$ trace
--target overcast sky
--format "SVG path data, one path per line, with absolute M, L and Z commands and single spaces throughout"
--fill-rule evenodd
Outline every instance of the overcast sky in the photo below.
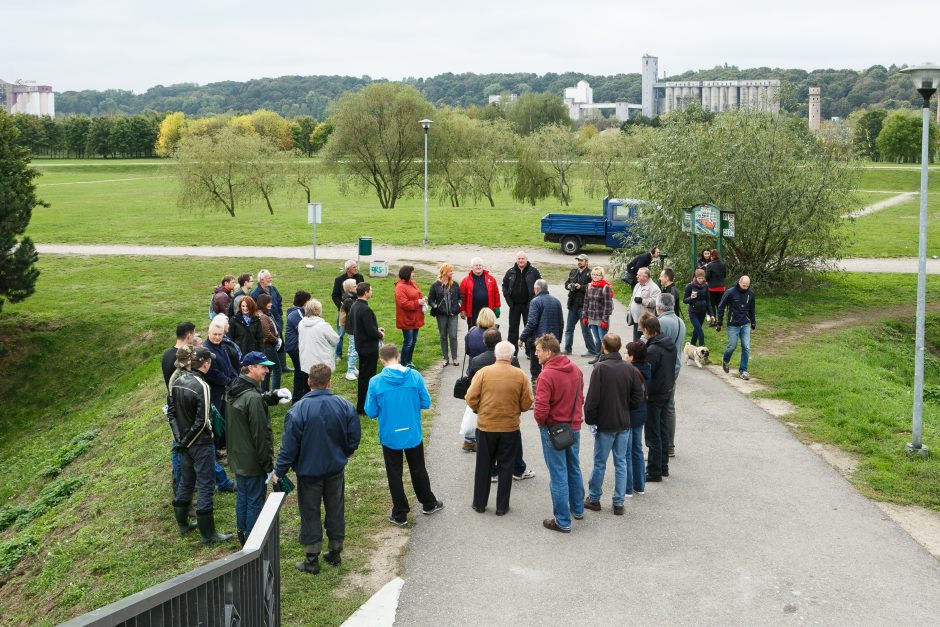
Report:
M 940 4 L 931 0 L 858 1 L 790 0 L 777 2 L 680 0 L 636 1 L 476 0 L 462 2 L 398 0 L 309 1 L 179 0 L 0 0 L 0 79 L 24 79 L 52 85 L 56 91 L 117 88 L 141 92 L 156 84 L 199 83 L 292 75 L 337 74 L 380 78 L 425 77 L 447 72 L 578 72 L 604 74 L 640 72 L 640 57 L 646 53 L 658 56 L 660 73 L 673 74 L 727 63 L 741 67 L 852 68 L 930 61 L 940 63 L 938 28 Z

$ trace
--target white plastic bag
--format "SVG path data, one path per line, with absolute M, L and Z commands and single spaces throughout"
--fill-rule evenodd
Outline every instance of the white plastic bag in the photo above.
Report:
M 476 432 L 477 424 L 477 414 L 468 406 L 466 406 L 459 432 L 459 434 L 468 437 L 474 437 Z

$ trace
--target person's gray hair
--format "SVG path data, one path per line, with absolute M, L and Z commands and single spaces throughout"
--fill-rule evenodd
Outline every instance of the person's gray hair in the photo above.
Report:
M 481 257 L 473 257 L 470 261 L 470 265 L 472 266 L 478 263 L 482 264 L 484 263 Z
M 637 270 L 637 275 L 643 274 L 648 277 L 650 276 L 650 272 L 648 267 L 643 267 Z
M 663 311 L 670 311 L 674 310 L 675 303 L 675 299 L 673 295 L 668 293 L 661 293 L 657 298 L 657 307 Z
M 515 349 L 512 343 L 508 341 L 501 341 L 496 346 L 494 350 L 495 359 L 510 361 L 515 351 Z
M 348 271 L 350 267 L 355 266 L 353 265 L 358 266 L 356 260 L 350 259 L 345 261 L 344 266 L 344 271 Z
M 304 307 L 304 313 L 306 317 L 321 316 L 322 312 L 322 304 L 319 300 L 315 299 L 311 299 L 307 301 Z
M 342 287 L 345 291 L 349 292 L 354 291 L 358 283 L 355 278 L 349 278 L 343 281 Z
M 257 279 L 258 283 L 260 283 L 262 279 L 263 275 L 267 274 L 271 274 L 270 273 L 267 269 L 262 269 L 258 272 Z
M 540 292 L 548 292 L 548 284 L 546 280 L 542 279 L 537 279 L 534 284 L 534 288 Z
M 210 331 L 215 328 L 220 330 L 224 332 L 226 327 L 228 324 L 228 318 L 225 314 L 219 313 L 211 320 L 208 328 Z

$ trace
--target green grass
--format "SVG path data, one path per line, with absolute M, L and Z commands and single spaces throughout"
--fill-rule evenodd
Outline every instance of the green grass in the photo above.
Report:
M 0 506 L 0 624 L 53 624 L 131 594 L 226 554 L 235 547 L 202 548 L 195 537 L 177 539 L 170 503 L 169 430 L 161 410 L 166 393 L 159 371 L 159 356 L 173 341 L 175 323 L 189 318 L 205 332 L 205 306 L 213 285 L 223 274 L 271 268 L 286 299 L 299 287 L 310 291 L 330 308 L 329 293 L 339 268 L 325 262 L 315 273 L 295 262 L 279 260 L 99 258 L 43 256 L 37 292 L 24 303 L 5 306 L 0 325 Z M 347 548 L 341 569 L 328 568 L 316 579 L 294 571 L 291 564 L 303 555 L 296 541 L 299 525 L 295 499 L 290 497 L 282 512 L 282 600 L 285 625 L 339 624 L 361 604 L 365 595 L 343 585 L 344 575 L 366 569 L 377 529 L 385 527 L 389 501 L 375 423 L 365 420 L 361 448 L 351 460 L 347 475 Z M 400 332 L 394 330 L 393 279 L 374 280 L 376 297 L 370 302 L 389 333 L 389 341 L 400 343 Z M 419 339 L 415 360 L 421 368 L 438 362 L 437 336 L 428 326 Z M 234 531 L 234 495 L 216 494 L 216 520 L 221 530 Z M 345 381 L 343 364 L 333 382 L 338 393 L 354 399 L 354 382 Z M 276 441 L 280 440 L 284 407 L 271 411 Z M 430 284 L 428 275 L 419 275 L 421 285 Z
M 920 191 L 920 172 L 919 167 L 903 169 L 890 169 L 891 165 L 884 165 L 878 168 L 865 168 L 860 171 L 860 179 L 857 187 L 862 190 L 881 191 Z M 935 167 L 930 169 L 928 180 L 928 193 L 940 192 L 940 168 Z
M 849 244 L 844 253 L 844 257 L 916 257 L 918 253 L 919 213 L 919 197 L 912 201 L 899 204 L 859 218 L 846 226 L 851 234 Z M 940 196 L 928 195 L 928 228 L 927 251 L 928 256 L 940 255 Z
M 39 168 L 43 175 L 37 180 L 39 196 L 52 206 L 36 208 L 27 233 L 37 242 L 150 244 L 155 245 L 263 245 L 292 246 L 309 245 L 312 233 L 306 222 L 306 200 L 298 186 L 292 184 L 276 195 L 274 216 L 259 202 L 237 208 L 234 219 L 222 211 L 180 209 L 176 204 L 177 184 L 171 162 L 155 160 L 148 162 L 99 162 Z M 514 201 L 505 190 L 497 196 L 495 209 L 483 201 L 456 208 L 441 204 L 433 197 L 429 203 L 429 238 L 432 244 L 479 244 L 488 234 L 499 233 L 498 246 L 555 247 L 541 239 L 540 218 L 550 212 L 601 214 L 601 199 L 586 196 L 579 181 L 572 189 L 572 205 L 563 208 L 557 199 L 549 199 L 532 208 Z M 359 236 L 373 236 L 376 245 L 418 245 L 423 238 L 423 196 L 419 193 L 399 200 L 395 209 L 381 209 L 373 192 L 354 190 L 348 196 L 341 193 L 335 177 L 324 174 L 314 188 L 314 200 L 323 204 L 324 217 L 316 232 L 320 244 L 355 242 Z

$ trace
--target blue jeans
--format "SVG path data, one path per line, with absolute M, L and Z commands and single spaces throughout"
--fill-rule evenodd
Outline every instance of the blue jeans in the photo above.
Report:
M 336 331 L 339 336 L 339 340 L 336 347 L 336 357 L 342 357 L 343 340 L 345 333 L 345 327 L 339 325 L 339 318 L 340 314 L 338 309 L 336 320 Z M 352 340 L 353 335 L 350 335 L 350 339 Z
M 583 307 L 576 307 L 578 308 L 568 309 L 568 315 L 564 335 L 564 351 L 571 352 L 573 348 L 573 339 L 575 327 L 580 324 L 582 334 L 585 345 L 588 352 L 599 352 L 599 350 L 595 345 L 593 337 L 587 326 L 581 323 L 583 312 Z
M 555 450 L 549 436 L 547 427 L 540 427 L 540 432 L 544 458 L 549 475 L 554 519 L 561 529 L 570 529 L 572 515 L 579 518 L 584 516 L 584 487 L 579 462 L 580 430 L 573 430 L 574 445 L 562 451 Z
M 268 360 L 275 364 L 269 367 L 270 371 L 263 381 L 262 390 L 266 392 L 272 389 L 279 389 L 281 386 L 281 378 L 282 372 L 280 358 L 274 346 L 264 348 L 264 353 Z
M 353 335 L 349 335 L 349 346 L 347 356 L 347 372 L 358 372 L 358 353 L 355 347 L 355 340 Z
M 635 492 L 645 492 L 645 465 L 643 447 L 643 426 L 640 426 L 631 428 L 630 454 L 630 460 L 632 484 L 632 490 Z
M 266 476 L 246 476 L 236 474 L 236 529 L 249 535 L 262 509 L 266 494 Z
M 740 326 L 727 326 L 727 332 L 728 342 L 723 355 L 723 361 L 728 362 L 736 349 L 739 339 L 741 343 L 741 356 L 739 370 L 741 372 L 747 371 L 750 348 L 750 333 L 751 329 L 749 325 L 744 325 Z
M 603 337 L 607 334 L 607 330 L 602 328 L 598 325 L 589 325 L 589 328 L 593 336 L 594 342 L 598 350 L 594 352 L 601 352 L 602 341 Z
M 612 499 L 614 505 L 623 505 L 625 497 L 629 487 L 632 494 L 632 469 L 627 460 L 629 454 L 632 434 L 630 430 L 615 432 L 596 432 L 594 443 L 594 466 L 589 482 L 589 497 L 591 501 L 598 502 L 602 495 L 602 489 L 608 457 L 612 454 L 615 472 L 614 494 Z
M 402 332 L 403 338 L 401 350 L 401 358 L 400 363 L 404 366 L 412 365 L 413 354 L 415 349 L 419 329 L 403 329 Z
M 688 315 L 693 327 L 693 330 L 690 341 L 693 346 L 704 346 L 705 342 L 704 337 L 704 332 L 702 326 L 702 322 L 704 318 L 700 318 L 694 312 L 690 311 Z

